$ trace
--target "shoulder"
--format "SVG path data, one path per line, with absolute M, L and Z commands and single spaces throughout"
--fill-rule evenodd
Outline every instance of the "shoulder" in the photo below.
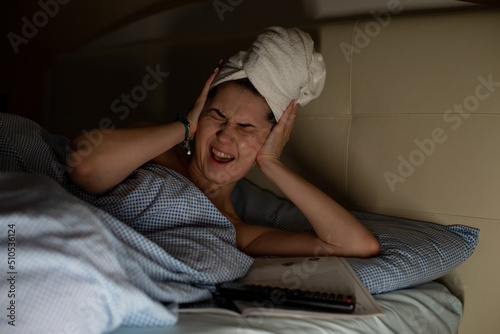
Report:
M 148 162 L 159 165 L 168 168 L 177 172 L 184 176 L 187 176 L 187 165 L 189 161 L 189 157 L 176 146 L 166 151 L 154 158 Z M 128 128 L 135 128 L 148 127 L 153 126 L 158 124 L 148 121 L 144 121 L 142 122 L 136 122 L 129 125 Z
M 164 152 L 148 162 L 168 168 L 177 172 L 186 177 L 188 176 L 187 167 L 189 162 L 189 158 L 186 154 L 176 147 L 174 147 Z

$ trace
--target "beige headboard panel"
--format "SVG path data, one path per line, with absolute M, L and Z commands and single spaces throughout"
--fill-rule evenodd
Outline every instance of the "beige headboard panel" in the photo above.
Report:
M 462 224 L 481 228 L 480 242 L 475 254 L 446 280 L 464 299 L 464 319 L 459 333 L 500 333 L 499 307 L 500 293 L 497 284 L 500 273 L 500 163 L 500 11 L 486 12 L 462 12 L 404 17 L 393 17 L 385 27 L 374 19 L 331 24 L 320 27 L 320 49 L 326 60 L 328 72 L 325 89 L 321 97 L 302 109 L 285 155 L 288 165 L 330 193 L 350 208 L 446 224 Z M 255 171 L 249 178 L 263 186 L 267 186 Z
M 307 28 L 313 35 L 327 65 L 327 80 L 323 94 L 301 110 L 283 159 L 289 167 L 317 185 L 349 208 L 445 224 L 462 224 L 481 228 L 480 241 L 475 254 L 446 279 L 447 284 L 464 299 L 464 317 L 459 333 L 500 333 L 499 301 L 500 295 L 496 280 L 500 275 L 500 204 L 500 125 L 500 11 L 467 11 L 390 17 L 323 24 Z M 98 126 L 101 120 L 109 119 L 115 127 L 137 120 L 170 121 L 175 113 L 186 111 L 193 103 L 210 71 L 221 57 L 226 57 L 249 45 L 257 32 L 250 32 L 244 39 L 239 36 L 211 40 L 152 42 L 106 49 L 81 51 L 58 57 L 52 73 L 52 84 L 46 126 L 53 132 L 69 135 Z M 157 68 L 168 74 L 153 91 L 141 89 L 144 78 Z M 141 100 L 126 114 L 113 107 L 113 102 L 135 92 Z M 258 185 L 276 191 L 254 168 L 248 177 Z

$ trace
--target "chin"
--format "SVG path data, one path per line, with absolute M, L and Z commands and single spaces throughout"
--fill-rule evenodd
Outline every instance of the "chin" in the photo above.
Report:
M 240 172 L 236 172 L 231 168 L 235 166 L 227 166 L 227 168 L 215 168 L 217 169 L 211 168 L 206 172 L 206 176 L 208 180 L 212 182 L 221 186 L 236 182 L 242 178 L 247 175 Z

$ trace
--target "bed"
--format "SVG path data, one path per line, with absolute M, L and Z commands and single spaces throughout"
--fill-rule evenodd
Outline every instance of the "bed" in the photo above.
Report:
M 238 279 L 248 271 L 253 259 L 236 250 L 234 229 L 231 224 L 196 187 L 179 174 L 166 168 L 149 163 L 140 167 L 119 185 L 99 196 L 88 194 L 72 184 L 67 175 L 66 157 L 70 150 L 68 138 L 52 134 L 32 120 L 0 113 L 0 150 L 2 161 L 0 171 L 0 213 L 2 237 L 0 244 L 8 253 L 7 279 L 2 281 L 2 289 L 8 292 L 8 320 L 0 325 L 5 330 L 12 326 L 24 333 L 78 331 L 85 333 L 124 332 L 165 332 L 193 333 L 249 331 L 255 332 L 294 328 L 355 332 L 368 328 L 379 331 L 455 333 L 462 317 L 462 303 L 444 284 L 434 281 L 466 261 L 477 247 L 479 230 L 460 225 L 446 226 L 362 212 L 352 212 L 379 240 L 382 249 L 378 257 L 367 259 L 348 258 L 348 262 L 370 292 L 375 295 L 386 314 L 379 317 L 322 320 L 255 317 L 240 318 L 233 315 L 191 314 L 179 313 L 179 305 L 206 301 L 219 283 Z M 248 223 L 265 225 L 292 231 L 312 230 L 307 221 L 293 204 L 259 188 L 243 179 L 234 191 L 232 199 L 240 216 Z
M 74 227 L 87 226 L 80 243 L 66 242 L 79 236 L 56 224 L 46 243 L 28 242 L 38 237 L 17 232 L 19 244 L 32 244 L 31 255 L 41 251 L 36 246 L 47 245 L 48 256 L 26 260 L 19 246 L 19 264 L 25 263 L 15 287 L 30 297 L 31 309 L 17 308 L 17 322 L 26 321 L 27 314 L 55 332 L 117 333 L 278 333 L 282 332 L 383 333 L 498 333 L 496 278 L 500 267 L 489 256 L 499 251 L 495 236 L 499 235 L 497 195 L 499 187 L 498 114 L 500 103 L 498 89 L 500 77 L 498 35 L 500 13 L 496 10 L 468 10 L 396 16 L 377 35 L 371 34 L 374 18 L 325 22 L 302 27 L 311 33 L 327 64 L 327 80 L 323 96 L 302 109 L 284 158 L 286 164 L 341 202 L 372 230 L 383 245 L 381 255 L 371 260 L 349 259 L 352 266 L 386 313 L 384 317 L 351 320 L 257 319 L 249 321 L 227 316 L 177 314 L 176 302 L 209 297 L 214 281 L 234 278 L 243 273 L 246 266 L 222 272 L 214 270 L 201 286 L 185 278 L 184 284 L 159 288 L 154 279 L 173 276 L 186 260 L 185 250 L 165 260 L 146 250 L 151 248 L 168 257 L 158 243 L 141 239 L 119 219 L 99 209 L 65 179 L 63 164 L 68 137 L 103 124 L 118 126 L 138 120 L 169 121 L 174 116 L 157 110 L 186 110 L 181 101 L 193 101 L 198 91 L 192 82 L 203 82 L 207 70 L 219 61 L 221 54 L 230 55 L 249 44 L 255 33 L 192 40 L 149 42 L 95 50 L 81 50 L 58 57 L 51 74 L 51 108 L 43 126 L 9 115 L 2 115 L 1 215 L 19 215 L 18 227 L 41 215 L 47 222 L 66 221 Z M 239 185 L 233 197 L 241 215 L 257 224 L 275 224 L 284 228 L 308 229 L 302 217 L 255 169 Z M 167 75 L 137 108 L 118 111 L 112 104 L 123 93 L 131 93 L 146 74 L 159 69 Z M 230 231 L 216 228 L 214 243 L 206 246 L 194 237 L 188 247 L 229 250 Z M 169 174 L 152 166 L 145 166 L 145 173 Z M 151 271 L 159 262 L 168 267 L 171 271 Z M 82 281 L 81 267 L 73 264 L 80 263 L 89 275 Z M 249 264 L 236 252 L 230 258 Z M 57 258 L 63 248 L 71 255 Z M 69 261 L 63 270 L 56 261 Z M 268 202 L 270 210 L 256 210 Z M 10 233 L 3 224 L 2 238 Z M 18 205 L 3 199 L 15 197 Z M 206 50 L 202 56 L 194 51 L 201 49 Z M 0 329 L 12 329 L 2 322 Z M 198 270 L 188 272 L 198 278 Z M 20 214 L 29 209 L 32 216 Z M 2 291 L 9 287 L 2 281 Z

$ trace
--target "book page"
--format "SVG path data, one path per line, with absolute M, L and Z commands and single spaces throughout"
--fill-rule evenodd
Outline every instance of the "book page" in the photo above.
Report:
M 349 275 L 346 275 L 344 266 L 340 258 L 314 258 L 270 258 L 256 259 L 252 267 L 243 280 L 247 284 L 269 285 L 275 287 L 338 293 L 349 294 L 354 294 L 354 283 Z
M 382 310 L 356 274 L 343 258 L 335 257 L 308 257 L 304 258 L 256 258 L 250 270 L 244 278 L 243 283 L 265 285 L 282 288 L 338 293 L 356 296 L 356 306 L 353 313 L 329 313 L 321 311 L 301 310 L 294 308 L 286 308 L 270 302 L 253 302 L 233 301 L 236 305 L 245 315 L 288 316 L 305 317 L 338 318 L 368 316 L 383 315 Z

